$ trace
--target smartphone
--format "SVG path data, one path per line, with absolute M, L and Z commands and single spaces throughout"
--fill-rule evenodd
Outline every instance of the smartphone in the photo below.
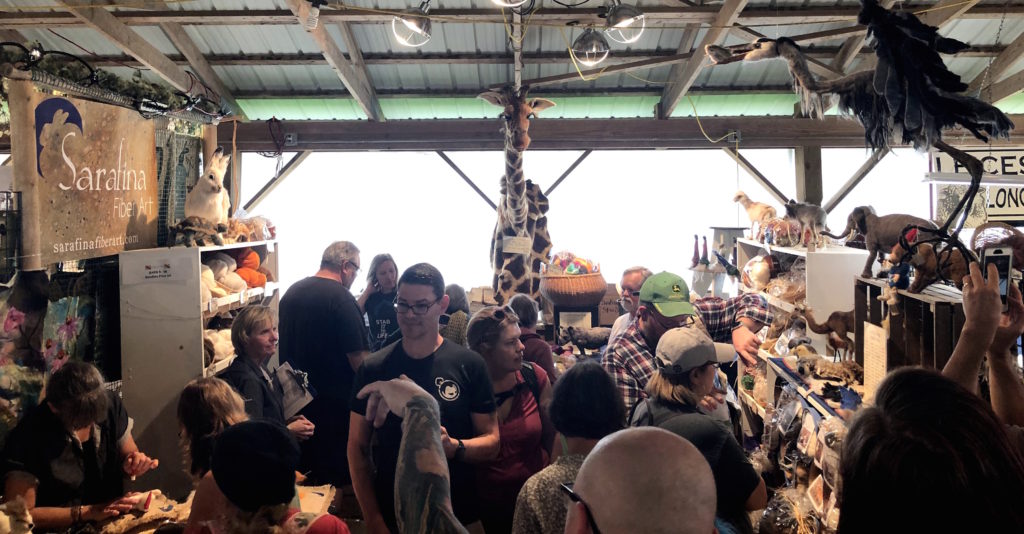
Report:
M 996 265 L 999 278 L 999 290 L 1003 307 L 1003 311 L 1007 311 L 1007 302 L 1008 288 L 1010 281 L 1010 269 L 1012 261 L 1012 249 L 1007 247 L 984 248 L 982 262 L 983 273 L 987 276 L 989 263 Z

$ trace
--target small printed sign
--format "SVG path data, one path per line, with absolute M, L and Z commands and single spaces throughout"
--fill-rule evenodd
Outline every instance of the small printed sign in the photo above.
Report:
M 158 259 L 142 264 L 133 269 L 122 269 L 122 284 L 127 285 L 146 283 L 180 283 L 190 281 L 193 277 L 193 262 L 188 258 L 179 258 L 174 260 L 166 259 Z
M 503 237 L 502 246 L 503 253 L 510 254 L 531 254 L 533 241 L 528 237 L 520 237 Z
M 1014 148 L 995 150 L 988 148 L 965 149 L 966 152 L 981 160 L 986 175 L 998 175 L 1004 178 L 1020 176 L 1020 185 L 1005 185 L 982 187 L 969 212 L 965 227 L 975 227 L 987 221 L 1000 221 L 1015 225 L 1024 224 L 1024 148 Z M 946 220 L 967 189 L 967 185 L 937 184 L 935 198 L 936 207 L 935 218 L 941 221 Z M 932 150 L 929 155 L 929 165 L 932 172 L 952 173 L 968 175 L 967 170 L 944 152 Z

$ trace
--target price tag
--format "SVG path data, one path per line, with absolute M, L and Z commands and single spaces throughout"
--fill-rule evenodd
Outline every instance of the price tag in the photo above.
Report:
M 510 254 L 529 254 L 532 250 L 532 239 L 528 237 L 506 237 L 503 237 L 502 247 L 503 253 Z

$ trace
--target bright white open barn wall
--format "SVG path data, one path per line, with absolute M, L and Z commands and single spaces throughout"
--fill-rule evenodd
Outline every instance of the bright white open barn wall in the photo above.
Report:
M 372 153 L 314 153 L 253 212 L 272 218 L 283 245 L 279 269 L 284 287 L 316 271 L 323 248 L 333 240 L 349 239 L 362 249 L 362 263 L 367 267 L 374 253 L 391 252 L 401 269 L 423 260 L 438 266 L 447 281 L 469 288 L 491 283 L 488 249 L 495 220 L 494 212 L 434 153 L 376 152 Z M 745 214 L 730 200 L 738 188 L 757 200 L 772 201 L 769 195 L 720 150 L 676 150 L 672 151 L 594 151 L 550 196 L 549 226 L 556 250 L 568 250 L 599 261 L 608 281 L 615 282 L 623 269 L 636 264 L 682 273 L 689 266 L 694 234 L 710 235 L 709 226 L 747 225 Z M 829 216 L 829 227 L 839 232 L 853 206 L 872 204 L 880 214 L 901 212 L 929 216 L 929 188 L 921 181 L 928 164 L 924 155 L 900 148 L 885 158 Z M 451 152 L 450 157 L 495 202 L 504 165 L 502 152 Z M 828 200 L 869 155 L 861 149 L 824 149 L 822 155 L 824 199 Z M 795 195 L 793 150 L 741 150 L 789 198 Z M 546 189 L 579 157 L 580 151 L 533 151 L 525 155 L 525 175 Z M 276 160 L 246 153 L 243 160 L 242 202 L 252 197 L 274 173 Z M 352 290 L 359 292 L 366 285 L 362 271 Z

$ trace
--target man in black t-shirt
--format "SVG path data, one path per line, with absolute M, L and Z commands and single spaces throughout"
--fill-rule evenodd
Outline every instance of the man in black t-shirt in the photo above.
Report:
M 406 270 L 400 279 L 395 303 L 402 339 L 367 358 L 357 374 L 353 392 L 358 392 L 364 385 L 405 375 L 434 396 L 439 403 L 442 429 L 441 441 L 449 463 L 453 510 L 463 524 L 476 522 L 475 481 L 471 464 L 493 459 L 499 453 L 499 435 L 492 388 L 483 358 L 474 352 L 447 341 L 439 335 L 439 318 L 449 305 L 441 274 L 430 264 L 417 264 Z M 366 417 L 366 400 L 353 399 L 348 454 L 353 485 L 369 531 L 375 534 L 397 531 L 394 506 L 395 477 L 402 432 L 400 419 L 391 414 L 381 428 L 375 430 Z
M 329 483 L 341 488 L 350 482 L 346 455 L 339 449 L 348 439 L 348 417 L 351 388 L 355 372 L 368 352 L 368 340 L 362 314 L 349 290 L 360 268 L 359 250 L 349 241 L 337 241 L 324 250 L 319 272 L 292 285 L 281 300 L 279 325 L 280 337 L 279 355 L 282 363 L 289 362 L 293 368 L 307 372 L 310 383 L 316 393 L 315 399 L 300 412 L 316 426 L 313 436 L 302 444 L 302 469 L 311 471 L 310 476 L 318 484 Z

